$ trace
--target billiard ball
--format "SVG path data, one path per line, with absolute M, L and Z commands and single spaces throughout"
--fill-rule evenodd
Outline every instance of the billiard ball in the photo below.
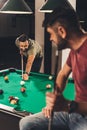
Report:
M 13 96 L 9 96 L 9 101 L 13 100 L 15 98 Z
M 17 104 L 19 99 L 20 98 L 11 96 L 9 97 L 10 103 L 11 104 Z
M 51 76 L 49 76 L 49 80 L 52 80 L 53 77 Z
M 0 91 L 0 95 L 3 94 L 3 90 L 1 88 Z
M 20 84 L 22 86 L 26 83 L 23 81 L 21 81 Z
M 14 97 L 14 98 L 18 103 L 19 98 L 18 97 Z
M 21 92 L 25 92 L 26 88 L 25 90 L 25 87 L 21 87 L 21 90 L 20 88 Z
M 12 104 L 17 104 L 17 100 L 13 99 L 9 102 Z
M 6 81 L 8 81 L 8 76 L 5 76 L 4 79 Z
M 47 87 L 45 88 L 51 88 L 51 85 L 49 84 L 45 86 Z

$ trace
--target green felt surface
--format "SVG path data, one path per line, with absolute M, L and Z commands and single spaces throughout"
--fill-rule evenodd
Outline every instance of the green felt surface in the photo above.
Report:
M 34 113 L 41 111 L 43 107 L 44 107 L 46 103 L 45 102 L 45 95 L 47 91 L 52 91 L 54 86 L 54 79 L 50 80 L 49 79 L 49 75 L 38 73 L 31 73 L 29 77 L 29 80 L 25 82 L 24 88 L 25 86 L 26 90 L 23 94 L 20 90 L 21 87 L 20 82 L 22 80 L 21 77 L 21 71 L 17 70 L 15 72 L 11 72 L 8 70 L 6 70 L 5 73 L 5 75 L 7 75 L 9 79 L 9 80 L 7 83 L 4 79 L 3 72 L 0 73 L 0 89 L 1 89 L 5 92 L 1 95 L 0 96 L 0 103 L 10 106 L 14 107 L 15 109 L 20 111 L 24 111 L 24 110 L 29 112 Z M 9 100 L 9 96 L 18 97 L 19 99 L 18 104 L 14 105 L 10 104 Z M 49 84 L 51 84 L 51 88 L 49 89 L 45 88 L 47 87 L 45 86 Z
M 43 107 L 45 107 L 46 104 L 45 99 L 45 95 L 47 91 L 53 91 L 54 83 L 54 75 L 52 79 L 53 80 L 49 80 L 49 75 L 44 74 L 40 73 L 31 73 L 29 77 L 29 80 L 27 81 L 25 81 L 25 85 L 23 86 L 27 89 L 26 90 L 23 94 L 20 90 L 21 87 L 20 82 L 22 80 L 21 75 L 22 74 L 20 70 L 16 70 L 16 68 L 14 72 L 13 69 L 11 73 L 10 69 L 6 69 L 8 70 L 1 71 L 0 74 L 0 89 L 1 89 L 5 92 L 1 95 L 0 96 L 0 102 L 1 104 L 5 104 L 5 105 L 14 107 L 16 110 L 20 111 L 24 111 L 24 110 L 28 112 L 35 113 L 39 112 L 41 111 Z M 65 98 L 67 98 L 71 100 L 73 100 L 75 96 L 74 83 L 69 80 L 69 82 L 67 84 L 66 89 L 65 89 L 63 94 Z M 10 104 L 9 100 L 9 96 L 18 97 L 19 99 L 18 104 L 14 105 Z M 4 79 L 4 75 L 7 75 L 9 79 L 7 83 Z M 51 86 L 51 88 L 49 89 L 46 88 L 46 84 L 47 85 L 50 84 Z
M 63 94 L 66 99 L 73 100 L 75 99 L 75 91 L 74 82 L 71 78 L 68 80 L 68 84 L 67 82 L 66 87 L 63 93 Z

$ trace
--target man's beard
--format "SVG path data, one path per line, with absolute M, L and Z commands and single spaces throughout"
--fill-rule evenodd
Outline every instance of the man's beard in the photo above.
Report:
M 28 48 L 24 48 L 26 49 L 22 52 L 27 52 L 28 50 Z
M 24 51 L 24 53 L 28 51 L 28 48 L 25 48 L 25 50 L 20 49 L 20 50 L 23 54 Z
M 59 51 L 64 49 L 69 48 L 69 46 L 67 40 L 65 39 L 60 38 L 60 40 L 57 45 Z

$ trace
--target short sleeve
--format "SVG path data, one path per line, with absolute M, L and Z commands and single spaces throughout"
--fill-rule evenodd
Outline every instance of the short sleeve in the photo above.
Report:
M 36 55 L 36 50 L 33 45 L 30 49 L 29 47 L 28 54 L 29 55 Z

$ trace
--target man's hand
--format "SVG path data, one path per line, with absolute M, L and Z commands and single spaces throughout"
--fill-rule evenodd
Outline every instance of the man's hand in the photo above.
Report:
M 67 111 L 68 113 L 68 105 L 70 101 L 64 98 L 62 94 L 60 93 L 55 93 L 57 92 L 53 93 L 48 92 L 46 95 L 46 107 L 42 109 L 42 111 L 45 116 L 45 117 L 50 118 L 52 115 L 54 110 L 55 111 Z
M 45 109 L 44 107 L 42 111 L 45 116 L 45 117 L 50 118 L 53 111 L 53 110 L 57 96 L 57 94 L 48 92 L 46 94 L 46 105 Z
M 28 80 L 29 77 L 28 74 L 24 73 L 26 74 L 23 74 L 23 78 L 24 80 Z

